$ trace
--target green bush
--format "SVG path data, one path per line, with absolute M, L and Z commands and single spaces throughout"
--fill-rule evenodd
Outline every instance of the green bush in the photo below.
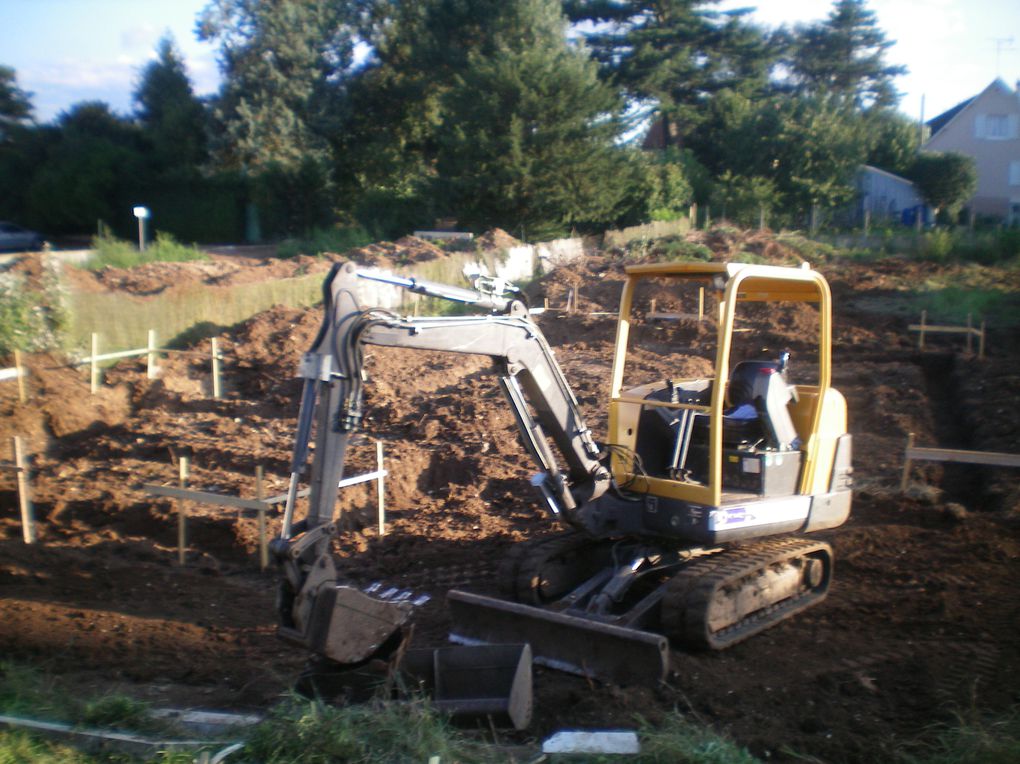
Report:
M 374 239 L 370 233 L 360 226 L 344 226 L 342 227 L 320 228 L 312 229 L 305 237 L 298 239 L 288 239 L 281 243 L 277 250 L 277 256 L 283 258 L 290 258 L 301 254 L 312 255 L 318 255 L 327 252 L 342 253 L 348 250 L 372 243 Z
M 949 229 L 939 228 L 923 234 L 919 242 L 919 254 L 923 259 L 938 262 L 946 262 L 957 247 L 956 237 Z
M 69 327 L 70 319 L 67 291 L 60 280 L 59 263 L 51 259 L 45 259 L 42 277 L 41 291 L 30 289 L 22 276 L 10 273 L 0 274 L 0 356 L 10 355 L 15 349 L 32 352 L 63 347 Z
M 177 262 L 203 260 L 208 260 L 210 256 L 195 247 L 181 244 L 172 235 L 157 231 L 154 242 L 148 245 L 144 251 L 140 251 L 131 243 L 105 233 L 93 238 L 92 243 L 93 254 L 85 266 L 94 271 L 105 267 L 128 268 L 151 262 Z

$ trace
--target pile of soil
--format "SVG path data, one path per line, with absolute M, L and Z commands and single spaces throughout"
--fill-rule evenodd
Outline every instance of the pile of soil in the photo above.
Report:
M 1020 700 L 1013 677 L 1020 666 L 1020 640 L 1016 637 L 1020 499 L 1014 477 L 1002 470 L 955 470 L 918 462 L 907 494 L 898 490 L 907 435 L 915 432 L 917 444 L 1019 452 L 1020 349 L 1007 333 L 990 329 L 989 358 L 978 362 L 952 338 L 920 354 L 903 310 L 874 310 L 936 267 L 892 259 L 872 264 L 841 262 L 821 266 L 836 293 L 834 384 L 847 397 L 854 440 L 856 489 L 853 515 L 844 527 L 817 535 L 836 547 L 836 576 L 831 596 L 821 605 L 721 654 L 674 652 L 670 681 L 656 690 L 595 684 L 550 670 L 537 669 L 535 723 L 526 735 L 539 738 L 563 727 L 631 727 L 636 713 L 652 721 L 676 709 L 730 734 L 761 757 L 788 758 L 790 750 L 830 761 L 857 760 L 921 732 L 959 707 L 999 714 Z M 14 384 L 0 385 L 0 436 L 23 435 L 33 458 L 32 487 L 40 544 L 23 545 L 11 475 L 0 473 L 0 648 L 6 656 L 37 663 L 81 686 L 124 691 L 158 702 L 238 709 L 264 708 L 290 686 L 306 658 L 275 638 L 274 574 L 258 571 L 256 520 L 216 507 L 189 505 L 187 567 L 176 565 L 177 505 L 145 494 L 143 483 L 175 483 L 179 458 L 191 458 L 190 486 L 234 495 L 255 496 L 255 466 L 265 467 L 268 495 L 285 491 L 300 391 L 295 367 L 320 326 L 320 312 L 277 307 L 235 328 L 225 340 L 224 397 L 212 400 L 206 350 L 164 358 L 159 379 L 147 380 L 141 362 L 125 362 L 107 373 L 100 393 L 91 397 L 86 373 L 48 355 L 29 358 L 31 400 L 21 404 Z M 335 545 L 341 574 L 359 584 L 381 581 L 433 596 L 416 614 L 415 644 L 438 645 L 446 638 L 445 591 L 453 587 L 496 593 L 496 564 L 512 543 L 554 530 L 526 487 L 532 468 L 518 441 L 515 423 L 483 357 L 370 348 L 364 433 L 351 448 L 348 475 L 375 469 L 375 438 L 384 443 L 388 534 L 375 531 L 373 483 L 344 490 L 341 503 L 346 529 Z M 532 304 L 564 305 L 567 292 L 577 288 L 578 311 L 548 311 L 538 318 L 598 440 L 604 441 L 615 320 L 625 260 L 618 256 L 594 256 L 556 270 L 529 287 Z M 655 331 L 658 351 L 635 354 L 635 368 L 658 377 L 711 374 L 712 322 L 675 321 Z M 806 351 L 817 316 L 802 307 L 754 312 L 751 321 L 768 347 Z M 281 264 L 235 263 L 239 270 L 279 277 Z M 760 249 L 779 259 L 796 256 L 774 239 Z M 414 251 L 440 257 L 442 251 L 423 241 Z M 391 259 L 384 246 L 359 254 Z

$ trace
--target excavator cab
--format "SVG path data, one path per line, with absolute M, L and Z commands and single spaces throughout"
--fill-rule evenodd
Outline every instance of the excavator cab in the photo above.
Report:
M 609 404 L 609 442 L 614 444 L 611 469 L 617 484 L 646 497 L 641 527 L 649 533 L 712 543 L 833 527 L 845 521 L 850 509 L 850 437 L 846 431 L 846 404 L 841 394 L 831 387 L 831 295 L 823 276 L 812 270 L 748 264 L 672 264 L 629 266 L 621 302 Z M 661 322 L 673 319 L 699 322 L 699 333 L 706 335 L 705 326 L 716 326 L 713 374 L 705 374 L 705 358 L 696 367 L 703 375 L 660 380 L 631 386 L 635 356 L 648 355 L 640 340 L 667 354 Z M 755 336 L 754 315 L 740 309 L 754 305 L 758 315 L 790 303 L 810 303 L 815 320 L 811 335 L 799 339 L 805 360 L 795 383 L 790 379 L 793 360 L 789 351 L 771 350 L 772 358 L 744 356 L 759 346 L 743 338 Z M 674 292 L 686 288 L 697 291 L 702 315 L 686 317 L 648 310 L 642 295 Z

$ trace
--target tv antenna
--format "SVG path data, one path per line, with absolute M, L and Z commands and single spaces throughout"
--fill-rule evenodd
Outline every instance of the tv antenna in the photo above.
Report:
M 1000 69 L 1001 53 L 1004 51 L 1011 51 L 1015 49 L 1013 46 L 1014 38 L 1010 36 L 1008 37 L 994 38 L 990 38 L 993 43 L 994 41 L 996 48 L 996 77 L 1000 77 Z

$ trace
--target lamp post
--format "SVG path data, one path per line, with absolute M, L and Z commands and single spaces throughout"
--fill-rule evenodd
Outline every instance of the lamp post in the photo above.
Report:
M 133 208 L 134 215 L 138 220 L 139 251 L 145 251 L 145 220 L 150 217 L 150 212 L 148 208 L 144 206 L 137 206 Z

